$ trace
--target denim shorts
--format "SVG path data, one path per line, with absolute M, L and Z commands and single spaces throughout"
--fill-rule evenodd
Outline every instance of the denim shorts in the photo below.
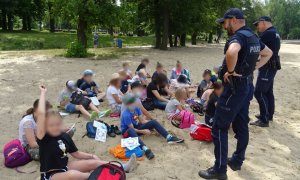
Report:
M 71 103 L 69 103 L 65 106 L 65 110 L 69 113 L 74 113 L 78 110 L 76 110 L 76 105 Z

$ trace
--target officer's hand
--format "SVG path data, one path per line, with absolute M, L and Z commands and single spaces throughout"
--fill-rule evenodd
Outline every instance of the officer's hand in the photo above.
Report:
M 235 72 L 231 74 L 227 72 L 226 72 L 223 77 L 224 77 L 225 82 L 229 82 L 228 83 L 230 82 L 229 77 L 230 76 L 235 76 L 240 77 L 243 75 L 238 74 Z

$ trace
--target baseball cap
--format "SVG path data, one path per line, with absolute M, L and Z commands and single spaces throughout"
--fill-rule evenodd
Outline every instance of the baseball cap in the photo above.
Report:
M 66 83 L 66 87 L 72 90 L 76 90 L 77 88 L 76 83 L 72 80 L 68 80 Z
M 270 16 L 261 16 L 258 20 L 253 23 L 255 26 L 261 21 L 273 22 L 272 21 Z
M 238 8 L 231 8 L 227 10 L 224 15 L 223 18 L 220 18 L 215 21 L 218 23 L 224 23 L 225 19 L 230 19 L 235 17 L 237 19 L 244 19 L 244 15 L 243 11 Z
M 123 96 L 122 101 L 125 105 L 128 105 L 133 103 L 136 102 L 137 98 L 134 94 L 130 93 L 127 93 L 127 94 Z
M 95 73 L 90 69 L 86 69 L 83 73 L 84 76 L 91 76 Z

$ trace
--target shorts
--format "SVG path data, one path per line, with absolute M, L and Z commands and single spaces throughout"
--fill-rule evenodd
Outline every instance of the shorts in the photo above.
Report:
M 65 110 L 69 113 L 73 113 L 77 112 L 76 107 L 76 105 L 71 103 L 69 103 L 65 106 Z
M 48 172 L 41 173 L 41 180 L 51 180 L 51 178 L 54 174 L 61 173 L 68 171 L 68 168 L 66 167 L 62 169 L 59 169 Z

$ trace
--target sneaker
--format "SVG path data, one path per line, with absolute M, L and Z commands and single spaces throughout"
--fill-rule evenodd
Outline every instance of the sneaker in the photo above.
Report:
M 121 131 L 119 130 L 118 126 L 114 125 L 112 125 L 114 130 L 114 133 L 117 135 L 121 135 Z
M 260 120 L 258 120 L 254 122 L 249 123 L 251 124 L 249 125 L 254 125 L 260 127 L 269 127 L 269 123 L 265 123 Z
M 241 170 L 241 166 L 240 166 L 235 163 L 234 162 L 232 159 L 233 158 L 228 158 L 227 161 L 228 166 L 234 171 L 236 171 Z
M 97 119 L 98 117 L 98 113 L 94 111 L 93 111 L 90 116 L 90 120 L 92 121 Z
M 145 154 L 148 160 L 150 160 L 154 158 L 155 156 L 151 150 L 152 149 L 147 149 L 145 152 Z
M 166 141 L 170 144 L 177 143 L 183 143 L 184 141 L 184 140 L 177 137 L 173 137 L 175 136 L 172 137 L 168 140 Z
M 225 180 L 227 179 L 227 174 L 225 173 L 220 173 L 215 171 L 213 167 L 210 168 L 206 170 L 203 170 L 199 171 L 198 175 L 203 178 L 206 179 L 210 179 Z

